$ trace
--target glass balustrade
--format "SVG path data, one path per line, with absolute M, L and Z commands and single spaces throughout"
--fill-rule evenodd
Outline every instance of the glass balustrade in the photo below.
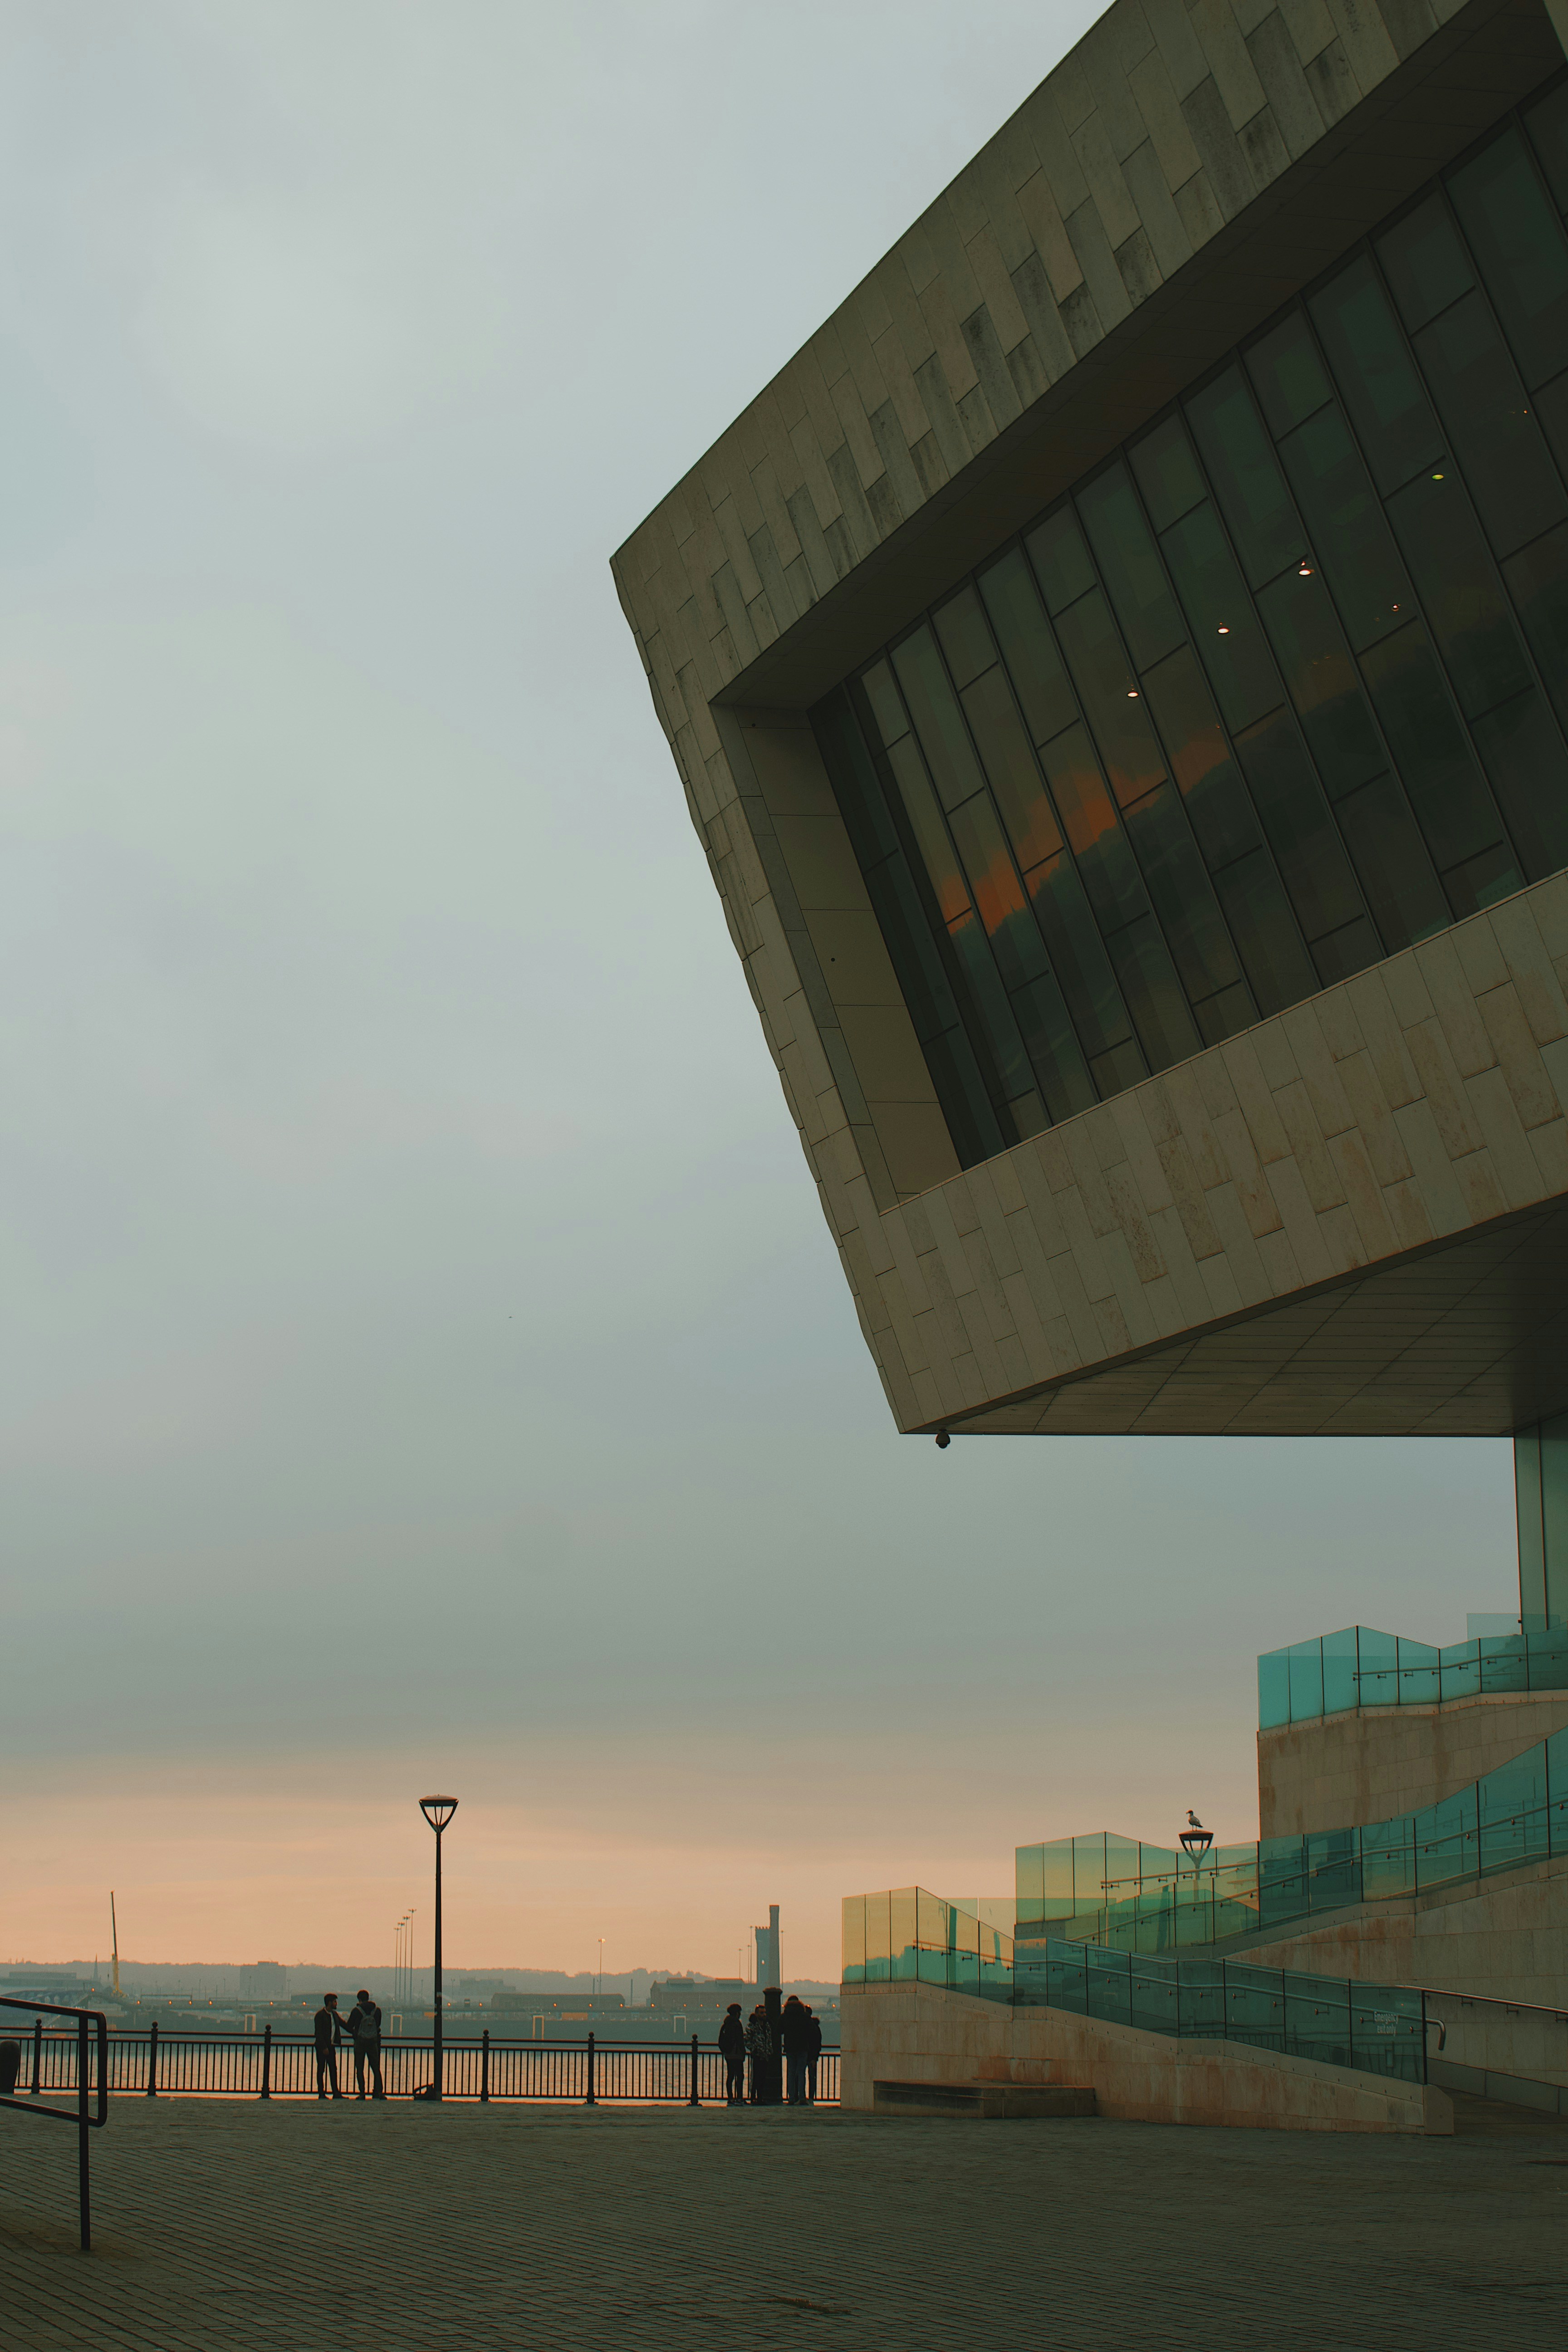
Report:
M 1147 1955 L 1221 1942 L 1373 1900 L 1406 1896 L 1568 1853 L 1568 1729 L 1537 1744 L 1440 1803 L 1384 1822 L 1211 1849 L 1196 1857 L 1101 1832 L 1018 1848 L 1016 1938 L 1019 1958 L 1050 1938 Z
M 1357 1625 L 1265 1654 L 1258 1658 L 1259 1728 L 1268 1730 L 1352 1709 L 1442 1703 L 1467 1696 L 1568 1689 L 1568 1627 L 1559 1625 L 1544 1630 L 1479 1637 L 1441 1648 Z

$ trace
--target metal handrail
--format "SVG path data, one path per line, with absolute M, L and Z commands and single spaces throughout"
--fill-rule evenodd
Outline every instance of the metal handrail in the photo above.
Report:
M 33 2080 L 29 2093 L 24 2098 L 0 2093 L 0 2104 L 27 2114 L 77 2125 L 79 2138 L 78 2179 L 79 2244 L 84 2252 L 90 2252 L 90 2194 L 88 2132 L 107 2123 L 109 2086 L 107 2019 L 103 2012 L 0 1996 L 0 2007 L 23 2011 L 35 2018 Z M 40 2012 L 74 2018 L 77 2021 L 77 2102 L 75 2110 L 34 2103 L 41 2097 L 39 2062 L 42 2038 Z M 97 2113 L 89 2113 L 89 2025 L 96 2026 L 97 2072 Z
M 1419 1990 L 1426 1997 L 1464 2002 L 1478 2005 L 1494 2006 L 1513 2012 L 1524 2012 L 1552 2018 L 1554 2021 L 1568 2024 L 1568 2009 L 1508 1999 L 1500 1996 L 1489 1996 L 1447 1989 L 1423 1987 L 1410 1989 Z
M 475 2042 L 444 2042 L 446 2099 L 487 2103 L 519 2100 L 703 2105 L 721 2103 L 725 2095 L 723 2053 L 695 2035 L 667 2043 L 606 2042 L 592 2033 L 580 2040 L 498 2039 L 486 2031 Z M 313 2034 L 279 2035 L 269 2023 L 258 2034 L 174 2033 L 153 2020 L 146 2029 L 108 2033 L 100 2084 L 113 2095 L 253 2095 L 264 2100 L 312 2095 Z M 433 2056 L 433 2036 L 383 2037 L 378 2054 L 385 2060 L 391 2096 L 409 2095 L 422 2059 Z M 838 2048 L 828 2044 L 821 2053 L 826 2078 L 819 2103 L 836 2105 Z M 56 2053 L 68 2036 L 42 2036 L 41 2021 L 34 2042 L 34 2082 L 40 2080 L 46 2049 Z M 346 2060 L 353 2043 L 339 2044 Z

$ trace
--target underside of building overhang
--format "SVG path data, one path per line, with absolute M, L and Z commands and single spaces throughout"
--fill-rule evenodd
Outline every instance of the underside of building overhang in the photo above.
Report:
M 1568 1202 L 1559 1202 L 1254 1313 L 1238 1317 L 1176 1342 L 1131 1353 L 1100 1372 L 1047 1385 L 944 1424 L 954 1433 L 1500 1436 L 1568 1408 Z

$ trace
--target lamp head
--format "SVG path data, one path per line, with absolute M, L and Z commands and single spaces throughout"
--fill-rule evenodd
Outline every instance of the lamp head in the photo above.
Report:
M 458 1801 L 454 1797 L 431 1794 L 419 1800 L 420 1809 L 433 1830 L 438 1832 L 446 1826 L 458 1807 Z

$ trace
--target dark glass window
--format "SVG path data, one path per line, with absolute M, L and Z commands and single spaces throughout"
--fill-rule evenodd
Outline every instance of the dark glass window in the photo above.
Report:
M 1461 162 L 940 604 L 811 716 L 961 1159 L 986 1157 L 1568 863 L 1568 76 Z

